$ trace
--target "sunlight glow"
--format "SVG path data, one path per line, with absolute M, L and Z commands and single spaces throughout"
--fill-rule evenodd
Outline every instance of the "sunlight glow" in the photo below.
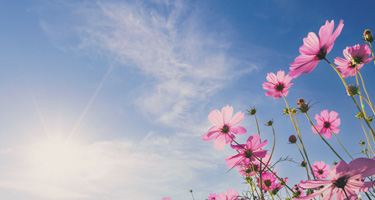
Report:
M 85 153 L 85 151 L 83 147 L 74 141 L 57 137 L 54 137 L 47 140 L 35 143 L 29 153 L 29 159 L 31 167 L 32 173 L 36 177 L 51 181 L 62 181 L 64 182 L 69 180 L 73 176 L 78 174 L 82 172 L 82 166 L 79 167 L 80 161 Z

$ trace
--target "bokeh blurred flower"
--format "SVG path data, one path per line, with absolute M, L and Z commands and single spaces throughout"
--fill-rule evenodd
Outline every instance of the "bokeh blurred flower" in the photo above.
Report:
M 239 195 L 238 191 L 233 191 L 233 189 L 228 189 L 226 194 L 223 192 L 219 194 L 216 196 L 216 200 L 237 200 Z

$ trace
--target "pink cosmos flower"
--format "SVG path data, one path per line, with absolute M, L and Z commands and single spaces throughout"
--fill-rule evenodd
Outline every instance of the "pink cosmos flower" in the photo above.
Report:
M 328 19 L 325 24 L 320 28 L 319 33 L 319 39 L 314 32 L 310 32 L 307 37 L 303 39 L 304 45 L 301 46 L 299 50 L 301 54 L 295 58 L 294 62 L 289 65 L 291 65 L 289 73 L 294 79 L 303 73 L 310 73 L 316 66 L 320 60 L 325 59 L 326 56 L 332 49 L 335 41 L 340 34 L 344 25 L 342 19 L 334 32 L 333 33 L 334 25 L 334 21 L 328 22 Z
M 256 160 L 254 160 L 248 163 L 249 162 L 245 162 L 245 161 L 238 165 L 236 167 L 239 173 L 244 176 L 254 176 L 254 174 L 259 172 L 261 169 L 261 171 L 265 171 L 264 169 L 266 164 L 268 163 L 268 167 L 269 167 L 271 163 L 269 162 L 270 158 L 270 154 L 266 154 L 264 158 L 262 158 L 262 162 L 265 164 L 260 165 L 260 161 Z M 263 167 L 260 167 L 261 166 Z
M 289 91 L 288 88 L 294 83 L 290 83 L 290 82 L 292 79 L 292 77 L 288 75 L 285 76 L 285 72 L 281 70 L 277 72 L 277 76 L 273 73 L 268 73 L 266 79 L 269 81 L 263 83 L 263 88 L 266 90 L 268 90 L 265 94 L 270 97 L 274 97 L 274 99 L 281 98 L 283 94 L 286 97 Z
M 262 175 L 262 189 L 265 191 L 272 191 L 276 186 L 276 177 L 270 172 L 263 172 Z M 260 183 L 260 179 L 258 176 L 258 183 Z
M 366 44 L 358 45 L 358 44 L 352 47 L 347 47 L 343 50 L 343 54 L 345 58 L 337 57 L 335 60 L 335 64 L 338 65 L 337 69 L 341 72 L 343 77 L 345 78 L 349 76 L 354 76 L 355 74 L 355 66 L 357 66 L 357 70 L 361 69 L 365 63 L 371 62 L 372 58 L 373 57 L 367 58 L 367 57 L 371 55 L 371 49 Z
M 287 177 L 283 179 L 282 178 L 283 182 L 279 182 L 274 186 L 276 187 L 272 188 L 272 192 L 275 196 L 287 183 L 288 179 L 288 177 Z
M 328 114 L 328 110 L 323 110 L 322 112 L 321 110 L 321 115 L 316 114 L 315 119 L 316 120 L 318 124 L 316 125 L 315 126 L 320 133 L 320 134 L 324 135 L 327 139 L 332 137 L 332 131 L 337 134 L 338 133 L 340 129 L 338 127 L 341 123 L 341 122 L 340 118 L 336 118 L 338 117 L 338 113 L 334 111 L 332 111 L 329 113 Z M 317 133 L 313 126 L 312 127 L 312 131 L 315 133 Z
M 329 174 L 329 167 L 330 169 L 329 165 L 326 164 L 322 161 L 318 162 L 313 162 L 315 163 L 311 166 L 314 174 L 315 178 L 319 180 L 323 178 L 327 178 Z
M 331 180 L 311 180 L 299 183 L 302 188 L 317 188 L 323 185 L 327 185 L 325 187 L 305 197 L 296 198 L 296 200 L 305 200 L 310 199 L 323 193 L 326 191 L 328 192 L 324 195 L 324 200 L 332 200 L 336 194 L 336 200 L 347 200 L 344 190 L 347 194 L 350 200 L 354 200 L 358 198 L 357 192 L 365 192 L 372 188 L 375 181 L 363 182 L 357 179 L 362 179 L 375 174 L 375 160 L 370 159 L 366 158 L 357 158 L 349 163 L 349 165 L 343 160 L 338 164 L 332 167 L 330 172 L 330 176 Z
M 260 147 L 261 148 L 267 144 L 267 140 L 263 141 L 265 142 L 258 143 L 260 139 L 260 135 L 255 134 L 254 135 L 249 137 L 246 144 L 238 145 L 231 145 L 231 147 L 239 152 L 238 154 L 232 155 L 227 157 L 226 159 L 226 163 L 228 167 L 228 168 L 232 168 L 244 162 L 250 163 L 251 162 L 257 160 L 254 156 L 258 158 L 263 158 L 267 155 L 267 150 L 260 150 Z
M 215 125 L 209 129 L 210 130 L 203 135 L 203 140 L 210 141 L 214 140 L 214 148 L 217 150 L 223 150 L 226 143 L 231 143 L 232 139 L 231 138 L 235 139 L 234 134 L 244 134 L 247 132 L 245 128 L 240 126 L 235 126 L 244 119 L 244 113 L 238 111 L 232 118 L 233 112 L 233 107 L 228 105 L 222 108 L 222 112 L 216 109 L 209 114 L 208 117 L 209 121 Z
M 235 191 L 234 193 L 233 189 L 228 189 L 227 194 L 226 194 L 223 192 L 219 194 L 216 196 L 216 200 L 238 200 L 239 193 L 237 192 L 239 191 Z
M 217 199 L 217 195 L 215 193 L 211 193 L 209 197 L 208 196 L 208 200 L 217 200 L 216 197 Z

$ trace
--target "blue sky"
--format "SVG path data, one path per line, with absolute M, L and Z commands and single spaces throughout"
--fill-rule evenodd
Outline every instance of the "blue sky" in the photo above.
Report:
M 317 32 L 326 20 L 344 20 L 344 28 L 327 59 L 331 60 L 342 55 L 342 49 L 362 42 L 362 32 L 368 28 L 373 29 L 373 1 L 363 1 L 359 4 L 353 1 L 284 1 L 171 1 L 167 0 L 133 1 L 112 0 L 108 1 L 6 1 L 0 2 L 0 66 L 1 118 L 0 135 L 0 198 L 9 200 L 80 199 L 100 200 L 141 199 L 160 199 L 166 195 L 174 199 L 190 199 L 189 189 L 193 189 L 196 199 L 205 199 L 211 193 L 218 193 L 231 188 L 241 191 L 246 189 L 241 178 L 235 171 L 228 172 L 224 158 L 233 153 L 229 148 L 219 152 L 213 149 L 213 144 L 204 142 L 201 135 L 212 126 L 206 116 L 214 109 L 220 109 L 227 104 L 233 106 L 235 111 L 246 111 L 251 105 L 257 108 L 260 125 L 274 118 L 277 137 L 276 158 L 289 156 L 300 162 L 297 150 L 287 143 L 287 139 L 293 132 L 292 125 L 282 113 L 285 103 L 280 99 L 276 100 L 266 97 L 262 85 L 268 72 L 288 71 L 289 65 L 299 53 L 298 49 L 309 32 Z M 337 111 L 342 122 L 339 136 L 354 154 L 360 150 L 359 142 L 364 139 L 360 124 L 354 117 L 356 110 L 335 73 L 328 64 L 321 62 L 313 72 L 295 79 L 288 97 L 289 103 L 294 106 L 299 97 L 316 103 L 311 111 L 311 118 L 324 109 Z M 324 161 L 331 164 L 335 159 L 329 150 L 311 130 L 305 118 L 300 117 L 301 125 L 313 161 Z M 283 162 L 277 168 L 279 173 L 290 178 L 292 185 L 305 177 L 303 169 L 292 163 Z M 374 67 L 370 62 L 362 70 L 368 91 L 375 90 Z M 248 134 L 238 139 L 244 142 L 249 135 L 256 133 L 255 122 L 249 115 L 241 124 L 248 129 Z M 272 142 L 271 129 L 261 126 L 263 136 Z M 354 79 L 349 78 L 348 83 L 354 83 Z M 336 141 L 332 140 L 333 145 L 339 147 Z

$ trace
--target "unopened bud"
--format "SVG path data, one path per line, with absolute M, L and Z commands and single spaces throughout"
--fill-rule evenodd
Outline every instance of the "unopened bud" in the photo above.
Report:
M 295 135 L 291 135 L 289 138 L 289 142 L 294 144 L 295 143 L 297 142 L 297 139 Z
M 373 121 L 373 117 L 368 117 L 367 120 L 368 122 L 372 122 Z
M 356 117 L 359 119 L 363 119 L 364 117 L 363 113 L 362 112 L 358 112 L 360 113 L 357 113 Z
M 289 115 L 290 114 L 290 110 L 287 108 L 286 107 L 283 111 L 283 112 L 285 115 Z
M 348 96 L 354 96 L 358 94 L 358 87 L 357 87 L 353 85 L 349 85 L 347 89 L 347 92 Z
M 297 105 L 302 106 L 300 105 L 306 104 L 305 100 L 301 98 L 297 100 Z
M 338 163 L 339 162 L 335 161 L 334 160 L 333 165 L 337 165 Z
M 269 120 L 266 124 L 266 126 L 272 126 L 274 121 L 273 120 Z
M 297 109 L 294 108 L 291 110 L 291 114 L 295 114 L 293 115 L 297 114 Z
M 257 111 L 255 107 L 253 108 L 252 108 L 249 110 L 248 111 L 249 115 L 255 115 Z
M 306 167 L 307 163 L 304 161 L 303 161 L 300 163 L 301 167 Z
M 361 141 L 360 144 L 361 146 L 365 146 L 365 141 Z
M 298 106 L 299 104 L 299 109 L 301 112 L 302 113 L 307 113 L 310 108 L 311 107 L 307 104 L 306 103 L 304 99 L 298 99 L 297 104 Z
M 364 31 L 364 35 L 363 38 L 364 36 L 364 41 L 370 43 L 372 43 L 374 39 L 372 35 L 372 34 L 371 30 L 368 29 Z

